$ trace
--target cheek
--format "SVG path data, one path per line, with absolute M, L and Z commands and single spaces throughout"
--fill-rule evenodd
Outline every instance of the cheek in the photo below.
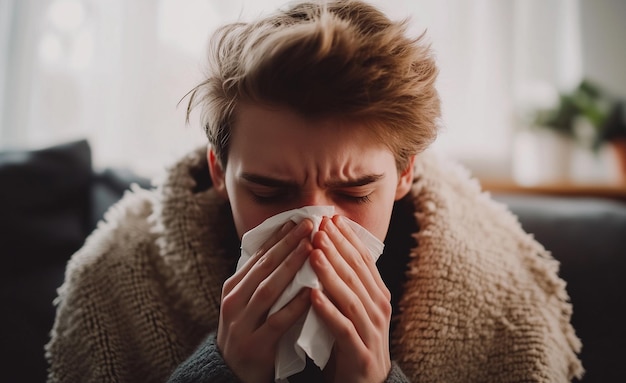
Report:
M 384 241 L 387 233 L 393 207 L 393 200 L 388 200 L 365 204 L 355 207 L 349 207 L 345 208 L 337 207 L 337 214 L 345 216 L 359 224 L 375 236 L 381 241 Z
M 234 194 L 231 198 L 231 208 L 235 224 L 240 241 L 243 235 L 243 234 L 259 225 L 268 218 L 282 212 L 282 210 L 259 205 L 249 198 L 233 193 Z
M 239 239 L 241 240 L 243 234 L 251 229 L 255 226 L 254 224 L 257 220 L 258 213 L 257 213 L 254 205 L 250 203 L 236 186 L 227 182 L 227 192 L 233 218 Z
M 381 241 L 384 241 L 387 233 L 390 221 L 391 215 L 391 209 L 383 211 L 380 211 L 376 214 L 372 216 L 368 217 L 369 219 L 367 223 L 363 225 L 367 230 L 375 236 Z
M 385 191 L 384 195 L 377 205 L 371 209 L 368 216 L 372 229 L 370 230 L 379 240 L 384 241 L 388 230 L 395 200 L 395 187 L 388 187 Z
M 241 240 L 243 234 L 260 224 L 268 216 L 265 216 L 263 211 L 255 204 L 241 187 L 234 182 L 234 178 L 232 174 L 228 173 L 226 175 L 226 188 L 233 218 L 239 239 Z
M 231 198 L 230 200 L 231 210 L 233 217 L 233 219 L 239 239 L 241 240 L 243 235 L 246 231 L 247 224 L 245 216 L 242 216 L 241 211 L 245 210 L 234 200 Z
M 241 200 L 231 201 L 231 208 L 235 224 L 239 238 L 240 239 L 242 238 L 243 234 L 257 226 L 265 220 L 268 217 L 254 205 Z

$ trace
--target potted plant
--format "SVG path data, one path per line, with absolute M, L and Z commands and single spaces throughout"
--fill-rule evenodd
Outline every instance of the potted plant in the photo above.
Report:
M 602 88 L 585 79 L 573 91 L 559 94 L 559 101 L 556 108 L 539 110 L 534 114 L 534 125 L 549 129 L 569 137 L 583 145 L 590 146 L 596 153 L 603 144 L 608 144 L 614 150 L 623 180 L 626 180 L 626 125 L 624 113 L 624 102 L 610 97 Z M 580 126 L 592 128 L 587 132 L 581 131 Z

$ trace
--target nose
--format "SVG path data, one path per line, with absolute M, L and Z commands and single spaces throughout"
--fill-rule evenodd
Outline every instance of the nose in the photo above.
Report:
M 301 200 L 300 202 L 301 206 L 325 206 L 334 205 L 332 199 L 322 190 L 316 190 L 312 191 L 308 191 L 302 194 Z
M 334 206 L 334 214 L 343 216 L 350 217 L 349 211 L 345 209 L 345 206 L 339 201 L 334 200 L 332 194 L 326 192 L 322 189 L 311 192 L 303 193 L 299 199 L 299 207 L 312 206 Z

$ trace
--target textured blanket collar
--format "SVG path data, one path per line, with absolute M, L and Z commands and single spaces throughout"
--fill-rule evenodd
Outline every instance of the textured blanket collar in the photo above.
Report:
M 392 353 L 408 376 L 419 377 L 425 381 L 511 381 L 516 376 L 523 380 L 530 374 L 545 377 L 536 381 L 566 381 L 583 371 L 575 353 L 580 350 L 580 343 L 570 324 L 571 309 L 563 282 L 558 276 L 558 264 L 541 246 L 522 230 L 516 218 L 503 206 L 492 201 L 469 176 L 465 170 L 430 153 L 423 153 L 416 161 L 416 178 L 411 192 L 420 229 L 414 236 L 419 244 L 412 251 L 401 307 L 392 338 Z M 180 305 L 197 321 L 205 324 L 208 330 L 217 326 L 222 282 L 232 273 L 237 257 L 232 254 L 233 246 L 222 246 L 226 237 L 230 244 L 236 243 L 229 205 L 209 187 L 205 148 L 191 153 L 172 167 L 158 188 L 151 218 L 161 254 L 173 274 L 171 287 L 181 292 Z M 190 281 L 199 283 L 196 290 Z M 459 371 L 465 371 L 465 375 L 457 376 Z

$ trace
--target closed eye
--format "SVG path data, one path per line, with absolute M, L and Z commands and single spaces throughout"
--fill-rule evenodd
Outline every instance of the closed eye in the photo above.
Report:
M 370 195 L 366 195 L 364 196 L 350 196 L 350 199 L 355 202 L 361 204 L 371 202 Z
M 249 191 L 251 195 L 255 201 L 261 204 L 272 204 L 281 202 L 285 202 L 289 197 L 291 193 L 290 193 L 289 189 L 279 188 L 262 188 L 258 189 L 250 189 Z
M 344 193 L 339 193 L 337 194 L 339 198 L 348 202 L 357 203 L 359 203 L 358 204 L 371 202 L 371 198 L 370 197 L 372 193 L 370 192 L 366 194 L 358 193 L 359 194 L 352 193 L 348 193 L 342 192 Z

